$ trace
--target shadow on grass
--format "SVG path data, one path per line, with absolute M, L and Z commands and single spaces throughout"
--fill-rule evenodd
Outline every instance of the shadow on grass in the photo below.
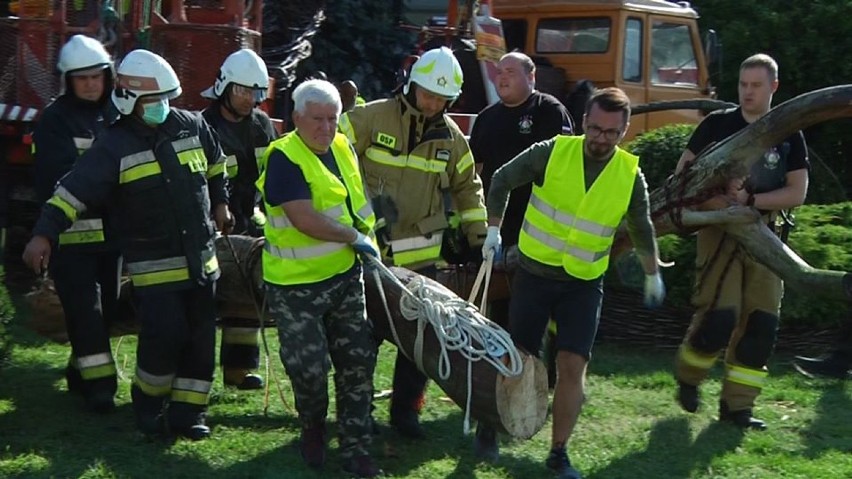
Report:
M 696 470 L 706 470 L 713 458 L 731 452 L 739 446 L 743 437 L 743 432 L 738 428 L 714 422 L 705 428 L 693 441 L 690 434 L 688 417 L 677 417 L 658 421 L 652 429 L 646 450 L 627 455 L 610 462 L 607 466 L 588 475 L 588 479 L 611 479 L 645 477 L 664 477 L 668 479 L 692 478 Z
M 131 404 L 121 403 L 109 415 L 98 415 L 84 411 L 82 397 L 56 388 L 55 383 L 64 380 L 64 368 L 50 366 L 43 362 L 28 362 L 24 368 L 13 362 L 5 366 L 0 374 L 0 400 L 8 404 L 0 416 L 0 429 L 5 447 L 2 454 L 4 461 L 17 462 L 15 457 L 36 456 L 42 459 L 32 461 L 22 460 L 25 464 L 4 466 L 3 472 L 13 477 L 101 477 L 93 474 L 93 467 L 101 467 L 119 477 L 169 477 L 168 468 L 161 469 L 160 474 L 153 465 L 167 464 L 179 470 L 197 470 L 200 476 L 211 472 L 208 465 L 191 457 L 182 457 L 168 453 L 171 442 L 149 439 L 136 432 Z
M 801 431 L 806 448 L 803 453 L 808 458 L 815 459 L 830 451 L 852 453 L 852 439 L 849 435 L 849 424 L 852 424 L 852 400 L 849 393 L 850 386 L 848 381 L 840 380 L 815 380 L 822 392 L 815 408 L 816 417 L 809 427 Z

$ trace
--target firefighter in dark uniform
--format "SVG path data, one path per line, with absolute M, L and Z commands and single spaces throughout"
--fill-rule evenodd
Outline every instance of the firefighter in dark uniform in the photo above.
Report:
M 181 94 L 180 83 L 172 67 L 162 58 L 146 50 L 135 50 L 127 54 L 117 71 L 117 86 L 111 97 L 121 116 L 79 160 L 69 174 L 64 177 L 43 210 L 24 253 L 24 261 L 38 273 L 48 264 L 60 233 L 90 208 L 108 204 L 110 218 L 115 218 L 122 254 L 134 288 L 140 325 L 136 369 L 131 391 L 138 429 L 147 434 L 173 433 L 195 440 L 206 438 L 211 430 L 203 423 L 214 371 L 215 331 L 214 287 L 219 271 L 213 240 L 215 229 L 227 230 L 231 224 L 225 180 L 225 159 L 215 135 L 200 115 L 169 107 L 169 100 Z
M 224 152 L 227 156 L 227 173 L 229 189 L 229 205 L 235 220 L 234 233 L 261 236 L 265 218 L 258 206 L 260 198 L 254 184 L 258 177 L 258 162 L 269 144 L 277 136 L 268 115 L 255 107 L 266 98 L 269 82 L 268 73 L 264 61 L 251 49 L 241 49 L 227 57 L 213 86 L 202 92 L 202 96 L 214 100 L 203 112 L 203 116 L 212 128 L 217 132 Z M 250 372 L 259 366 L 259 325 L 257 319 L 231 318 L 222 318 L 222 337 L 220 353 L 224 384 L 242 389 L 259 389 L 263 387 L 263 377 Z
M 82 393 L 88 408 L 101 413 L 112 410 L 117 386 L 116 367 L 111 351 L 109 336 L 109 324 L 116 317 L 121 261 L 114 235 L 106 231 L 102 211 L 89 210 L 59 237 L 57 247 L 50 265 L 50 272 L 66 318 L 66 326 L 71 346 L 71 354 L 65 374 L 69 391 Z M 74 35 L 61 49 L 57 66 L 62 75 L 60 96 L 47 106 L 34 131 L 35 182 L 40 203 L 47 201 L 53 193 L 57 181 L 71 169 L 80 156 L 106 128 L 116 114 L 109 101 L 113 80 L 112 59 L 98 40 L 82 35 Z

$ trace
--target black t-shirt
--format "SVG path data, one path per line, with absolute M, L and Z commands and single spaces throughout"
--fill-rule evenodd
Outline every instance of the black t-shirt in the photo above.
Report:
M 800 131 L 784 139 L 782 143 L 771 148 L 764 154 L 764 158 L 752 165 L 746 187 L 751 193 L 762 193 L 775 190 L 785 185 L 786 173 L 800 169 L 809 168 L 806 143 L 803 135 Z M 696 155 L 712 143 L 722 141 L 750 125 L 744 118 L 740 108 L 712 112 L 699 125 L 688 142 L 687 149 Z
M 513 107 L 507 107 L 501 101 L 484 109 L 476 118 L 469 143 L 476 163 L 482 163 L 481 177 L 486 194 L 494 172 L 532 144 L 552 138 L 559 134 L 573 134 L 573 122 L 567 110 L 556 98 L 548 94 L 534 91 L 523 104 Z M 516 244 L 522 222 L 531 192 L 531 184 L 513 190 L 506 210 L 501 233 L 505 247 Z

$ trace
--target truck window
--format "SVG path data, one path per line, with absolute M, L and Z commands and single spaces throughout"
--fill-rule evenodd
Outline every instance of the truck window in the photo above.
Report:
M 626 25 L 626 33 L 624 37 L 623 59 L 622 70 L 622 77 L 624 81 L 633 82 L 642 82 L 642 50 L 643 28 L 642 20 L 637 18 L 628 18 Z
M 689 26 L 685 24 L 671 23 L 660 21 L 653 21 L 651 43 L 651 80 L 653 84 L 683 85 L 694 86 L 698 85 L 698 71 L 696 58 Z
M 506 44 L 506 51 L 509 52 L 517 50 L 522 52 L 526 50 L 527 21 L 522 19 L 510 19 L 501 21 L 502 25 L 504 37 Z
M 610 18 L 603 18 L 570 18 L 548 19 L 541 20 L 538 24 L 536 35 L 536 52 L 541 53 L 603 53 L 608 51 L 611 26 Z

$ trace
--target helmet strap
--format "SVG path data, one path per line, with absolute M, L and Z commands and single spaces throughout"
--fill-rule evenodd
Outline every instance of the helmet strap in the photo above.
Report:
M 220 98 L 220 102 L 223 107 L 238 121 L 244 120 L 245 116 L 239 114 L 233 107 L 230 100 L 230 93 L 233 83 L 229 83 L 224 90 Z

